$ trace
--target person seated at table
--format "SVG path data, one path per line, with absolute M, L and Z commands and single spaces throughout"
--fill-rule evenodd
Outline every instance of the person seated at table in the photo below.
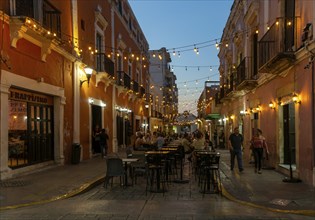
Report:
M 146 143 L 150 144 L 151 142 L 151 135 L 149 131 L 144 135 L 144 137 L 143 138 L 145 143 Z
M 137 135 L 134 146 L 134 150 L 146 150 L 146 148 L 144 146 L 145 142 L 143 138 L 143 134 L 140 132 L 138 132 Z
M 143 137 L 143 147 L 147 149 L 147 150 L 151 150 L 152 149 L 151 136 L 150 132 L 147 132 Z
M 164 135 L 161 133 L 159 133 L 157 139 L 157 149 L 161 149 L 165 144 L 165 142 Z
M 192 159 L 192 152 L 194 151 L 194 147 L 192 145 L 191 139 L 188 133 L 184 133 L 183 137 L 181 141 L 181 144 L 184 148 L 185 154 L 189 155 L 188 156 L 187 158 L 191 163 Z
M 155 130 L 152 134 L 150 142 L 153 149 L 156 149 L 157 147 L 157 140 L 158 134 Z
M 191 140 L 188 134 L 189 133 L 184 133 L 183 137 L 181 141 L 181 145 L 184 147 L 185 153 L 186 154 L 190 154 L 194 149 L 192 145 Z
M 192 142 L 192 147 L 196 150 L 204 150 L 206 148 L 206 144 L 203 134 L 198 130 L 197 129 L 194 133 L 194 138 Z

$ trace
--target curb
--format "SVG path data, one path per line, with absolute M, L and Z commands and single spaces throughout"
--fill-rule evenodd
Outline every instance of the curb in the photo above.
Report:
M 222 190 L 222 195 L 226 198 L 234 202 L 236 202 L 240 204 L 252 207 L 266 210 L 279 213 L 294 214 L 309 216 L 315 216 L 315 210 L 288 210 L 272 208 L 266 206 L 258 205 L 257 204 L 241 200 L 238 199 L 228 192 L 225 188 L 221 182 Z
M 68 198 L 73 197 L 77 195 L 81 194 L 100 184 L 104 181 L 105 177 L 103 174 L 101 177 L 96 178 L 90 182 L 84 184 L 80 187 L 76 189 L 72 190 L 65 194 L 48 199 L 44 200 L 27 203 L 15 205 L 0 207 L 0 211 L 14 209 L 31 206 L 35 205 L 44 204 L 55 201 Z
M 88 183 L 83 184 L 82 186 L 67 193 L 59 196 L 54 197 L 50 199 L 28 203 L 21 204 L 9 206 L 0 207 L 0 211 L 14 209 L 36 205 L 43 204 L 55 201 L 72 197 L 79 195 L 86 192 L 92 188 L 100 184 L 104 181 L 105 177 L 104 175 L 100 177 L 99 177 Z M 231 194 L 226 190 L 222 182 L 220 184 L 222 188 L 222 195 L 229 200 L 244 205 L 265 210 L 279 213 L 294 214 L 309 216 L 315 216 L 315 210 L 287 210 L 272 208 L 241 200 L 238 199 Z

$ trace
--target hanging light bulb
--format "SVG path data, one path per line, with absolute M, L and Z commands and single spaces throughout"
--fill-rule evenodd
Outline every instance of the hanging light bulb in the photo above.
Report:
M 199 55 L 199 49 L 197 47 L 196 54 Z
M 176 56 L 176 53 L 174 48 L 173 52 L 173 56 Z
M 180 51 L 178 51 L 178 56 L 180 59 L 181 54 L 180 56 Z
M 195 44 L 194 47 L 194 51 L 197 52 L 197 49 Z
M 212 66 L 210 66 L 210 71 L 212 71 Z

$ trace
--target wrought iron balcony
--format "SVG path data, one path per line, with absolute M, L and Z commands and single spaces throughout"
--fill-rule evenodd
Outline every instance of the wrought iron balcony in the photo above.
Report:
M 259 53 L 259 57 L 258 61 L 259 67 L 259 72 L 266 72 L 274 74 L 280 74 L 284 70 L 291 66 L 295 59 L 294 53 L 297 47 L 297 39 L 296 41 L 297 33 L 297 24 L 299 21 L 299 19 L 295 17 L 296 18 L 284 18 L 280 19 L 274 23 L 258 43 Z
M 147 94 L 144 92 L 146 92 L 144 87 L 140 87 L 140 94 L 138 94 L 142 97 L 147 98 L 143 95 Z
M 135 82 L 134 80 L 133 85 L 133 91 L 136 93 L 140 92 L 139 91 L 139 86 L 138 82 Z
M 113 77 L 114 75 L 114 64 L 111 59 L 108 58 L 105 53 L 97 53 L 95 54 L 96 58 L 96 71 L 99 72 L 106 72 L 108 75 Z
M 129 75 L 123 71 L 117 71 L 117 75 L 116 82 L 117 85 L 122 86 L 129 90 L 130 88 L 131 90 L 131 80 Z
M 220 92 L 217 92 L 215 95 L 215 105 L 217 105 L 221 104 L 220 99 L 219 95 L 220 97 Z
M 236 89 L 239 90 L 251 90 L 255 88 L 258 84 L 257 83 L 257 69 L 256 71 L 254 67 L 257 66 L 253 63 L 253 59 L 250 57 L 245 57 L 241 62 L 236 69 Z
M 47 0 L 43 0 L 42 5 L 38 5 L 41 1 L 18 0 L 17 0 L 15 0 L 15 5 L 12 6 L 16 9 L 12 11 L 16 12 L 11 16 L 23 16 L 27 17 L 32 18 L 38 22 L 40 24 L 42 24 L 43 28 L 44 28 L 54 33 L 60 38 L 61 38 L 61 12 L 48 1 Z
M 225 92 L 226 96 L 234 95 L 232 94 L 235 90 L 235 82 L 234 78 L 236 74 L 234 73 L 236 72 L 232 72 L 230 75 L 230 77 L 227 83 L 227 88 L 225 88 Z

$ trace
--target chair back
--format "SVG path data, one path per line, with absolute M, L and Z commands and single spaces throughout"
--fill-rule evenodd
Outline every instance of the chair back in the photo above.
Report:
M 107 167 L 106 176 L 110 176 L 112 177 L 116 176 L 120 176 L 124 175 L 125 169 L 124 171 L 123 163 L 121 158 L 108 158 L 106 161 Z
M 199 157 L 200 165 L 203 166 L 210 166 L 214 165 L 218 166 L 219 164 L 220 158 L 220 154 L 199 154 L 198 159 Z
M 140 159 L 136 162 L 132 163 L 132 166 L 135 167 L 143 167 L 143 168 L 145 167 L 146 159 L 145 154 L 143 153 L 141 154 L 134 154 L 133 153 L 132 158 L 135 158 Z

